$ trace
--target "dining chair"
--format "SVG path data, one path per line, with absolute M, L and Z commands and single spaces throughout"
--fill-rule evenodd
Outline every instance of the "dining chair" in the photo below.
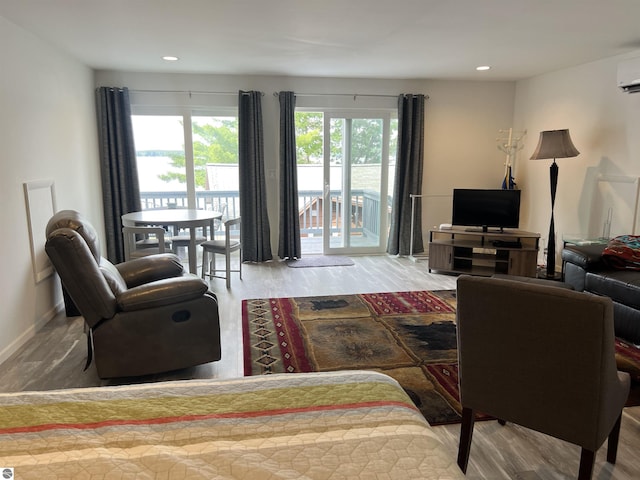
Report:
M 217 232 L 221 231 L 225 221 L 228 220 L 228 207 L 227 203 L 219 203 L 219 211 L 221 215 L 220 219 L 214 220 L 214 225 L 213 230 L 211 233 L 211 238 L 214 239 Z
M 131 259 L 155 254 L 164 253 L 171 245 L 170 241 L 166 236 L 166 231 L 161 227 L 140 226 L 134 227 L 130 226 L 126 226 L 122 228 L 125 253 L 125 262 Z
M 200 243 L 203 249 L 202 262 L 202 278 L 208 277 L 225 278 L 227 288 L 230 288 L 230 276 L 231 272 L 238 272 L 240 280 L 242 277 L 242 256 L 241 233 L 241 218 L 239 217 L 224 221 L 224 231 L 225 235 L 224 240 L 217 240 L 213 239 Z M 225 270 L 216 269 L 215 262 L 215 257 L 217 253 L 225 256 Z M 231 252 L 239 251 L 239 264 L 238 269 L 231 269 Z M 225 276 L 217 275 L 217 272 L 225 271 Z M 211 259 L 207 258 L 211 253 Z
M 187 229 L 187 233 L 179 233 L 176 235 L 172 235 L 169 239 L 171 243 L 172 252 L 175 254 L 179 254 L 179 248 L 181 247 L 188 248 L 190 241 L 190 233 Z M 207 240 L 206 231 L 204 227 L 203 228 L 202 234 L 196 234 L 195 242 L 197 246 Z
M 207 237 L 207 230 L 205 227 L 197 229 L 195 244 L 199 245 L 210 238 L 215 239 L 215 233 L 220 230 L 223 224 L 226 219 L 227 205 L 226 203 L 221 203 L 220 208 L 221 218 L 213 220 L 213 226 L 209 230 L 209 237 Z M 178 255 L 180 247 L 188 247 L 190 240 L 190 233 L 187 228 L 185 233 L 181 233 L 179 228 L 170 238 L 173 253 Z
M 458 455 L 458 464 L 464 473 L 467 469 L 476 411 L 498 419 L 501 424 L 511 422 L 579 446 L 581 450 L 578 479 L 591 479 L 597 450 L 608 436 L 607 461 L 615 464 L 623 407 L 630 390 L 630 376 L 616 369 L 612 301 L 608 298 L 557 287 L 504 279 L 461 276 L 457 282 L 457 324 L 460 400 L 462 411 L 462 422 Z

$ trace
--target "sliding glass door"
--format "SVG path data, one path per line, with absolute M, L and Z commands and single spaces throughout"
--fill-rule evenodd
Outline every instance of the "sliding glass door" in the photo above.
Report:
M 353 113 L 347 112 L 325 112 L 324 123 L 323 215 L 323 253 L 328 254 L 376 253 L 385 252 L 388 233 L 389 211 L 389 193 L 392 189 L 393 176 L 389 175 L 391 165 L 395 166 L 395 153 L 390 112 Z M 397 133 L 397 121 L 393 126 Z

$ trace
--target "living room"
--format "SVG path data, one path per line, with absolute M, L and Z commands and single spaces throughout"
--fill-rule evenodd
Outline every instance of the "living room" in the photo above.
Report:
M 504 174 L 504 156 L 495 146 L 499 130 L 510 128 L 528 131 L 514 167 L 518 188 L 522 189 L 521 228 L 547 235 L 550 211 L 548 171 L 549 161 L 527 161 L 536 147 L 539 131 L 568 128 L 581 155 L 561 161 L 555 212 L 557 239 L 564 234 L 593 234 L 602 231 L 602 218 L 592 218 L 596 176 L 639 177 L 640 138 L 636 131 L 640 120 L 640 95 L 625 95 L 617 86 L 618 63 L 640 55 L 640 50 L 629 48 L 611 49 L 611 54 L 594 60 L 576 62 L 517 80 L 504 80 L 479 76 L 465 79 L 343 78 L 314 76 L 157 73 L 93 69 L 65 51 L 5 17 L 0 17 L 0 39 L 4 61 L 2 78 L 0 124 L 2 133 L 3 157 L 0 185 L 3 207 L 0 217 L 4 225 L 11 226 L 11 237 L 5 236 L 0 301 L 6 310 L 0 321 L 0 361 L 6 360 L 61 311 L 62 296 L 54 276 L 35 284 L 22 183 L 46 179 L 54 180 L 57 209 L 75 208 L 89 218 L 103 236 L 100 179 L 94 93 L 96 86 L 126 86 L 134 90 L 235 92 L 240 89 L 262 91 L 265 126 L 265 160 L 267 170 L 278 170 L 278 103 L 271 93 L 283 90 L 305 93 L 395 95 L 402 93 L 427 94 L 423 192 L 425 196 L 422 223 L 425 229 L 450 221 L 452 188 L 456 187 L 498 188 Z M 269 207 L 273 245 L 277 245 L 277 184 L 268 179 Z M 622 7 L 615 15 L 620 23 L 633 16 Z M 601 19 L 593 18 L 595 26 Z

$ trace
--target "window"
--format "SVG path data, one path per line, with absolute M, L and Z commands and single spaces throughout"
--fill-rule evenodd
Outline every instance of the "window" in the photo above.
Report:
M 227 113 L 215 114 L 207 112 L 194 111 L 187 114 L 133 114 L 132 119 L 142 205 L 142 209 L 171 208 L 196 208 L 223 211 L 227 216 L 239 214 L 238 183 L 238 115 Z
M 176 159 L 185 158 L 185 145 L 183 121 L 181 116 L 159 116 L 133 115 L 132 119 L 136 157 L 142 205 L 143 209 L 177 206 L 187 207 L 186 167 L 183 160 L 181 168 Z

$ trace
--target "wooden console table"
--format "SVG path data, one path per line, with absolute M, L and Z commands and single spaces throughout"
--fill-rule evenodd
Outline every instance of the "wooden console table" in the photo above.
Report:
M 537 276 L 537 262 L 540 234 L 518 230 L 492 231 L 484 232 L 480 230 L 466 230 L 462 228 L 434 229 L 429 231 L 429 271 L 490 276 L 494 274 L 503 274 L 533 277 Z

